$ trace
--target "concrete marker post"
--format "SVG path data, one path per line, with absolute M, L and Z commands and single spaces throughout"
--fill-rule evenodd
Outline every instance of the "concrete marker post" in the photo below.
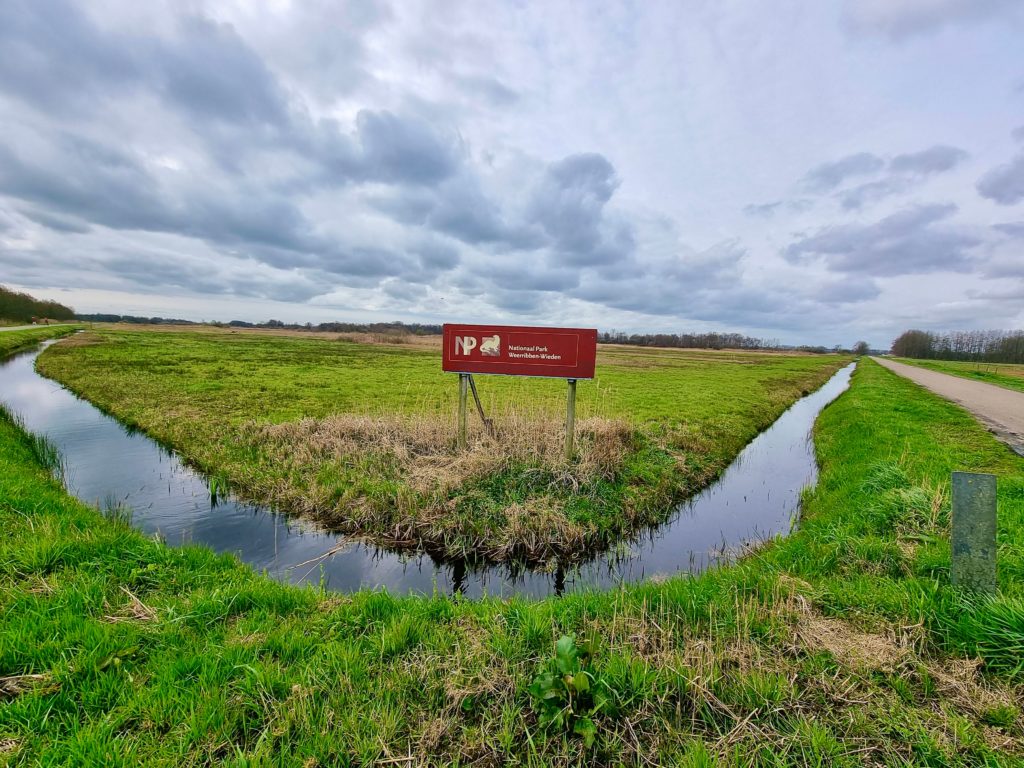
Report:
M 458 430 L 457 446 L 460 451 L 465 451 L 468 445 L 467 436 L 467 408 L 469 377 L 469 374 L 459 373 Z
M 567 461 L 571 461 L 574 454 L 575 410 L 576 390 L 577 379 L 568 379 L 567 408 L 565 444 L 565 455 Z
M 951 547 L 952 552 L 951 581 L 954 585 L 985 594 L 994 594 L 997 589 L 996 545 L 997 491 L 996 476 L 991 474 L 963 472 L 952 472 L 952 524 Z

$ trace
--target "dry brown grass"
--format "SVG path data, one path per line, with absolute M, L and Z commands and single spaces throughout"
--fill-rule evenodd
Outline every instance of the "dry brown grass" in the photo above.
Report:
M 105 616 L 104 620 L 110 623 L 115 623 L 128 621 L 149 622 L 157 619 L 157 614 L 155 610 L 146 605 L 129 590 L 122 585 L 121 591 L 127 596 L 128 600 L 117 613 Z
M 56 691 L 60 684 L 53 682 L 52 674 L 46 673 L 41 674 L 25 674 L 0 677 L 0 699 L 7 698 L 12 698 L 28 692 L 43 689 L 44 692 Z
M 450 420 L 427 415 L 369 415 L 345 414 L 273 425 L 252 423 L 242 428 L 242 440 L 259 446 L 267 461 L 304 480 L 251 489 L 285 509 L 314 518 L 338 530 L 357 533 L 376 531 L 375 540 L 395 545 L 423 544 L 429 549 L 459 556 L 460 552 L 443 552 L 459 526 L 455 490 L 513 469 L 538 492 L 525 501 L 506 503 L 497 526 L 479 539 L 479 553 L 491 560 L 525 559 L 541 561 L 555 554 L 580 553 L 592 544 L 593 530 L 568 520 L 558 495 L 566 490 L 575 493 L 597 480 L 615 478 L 627 456 L 637 433 L 623 420 L 591 418 L 577 422 L 575 459 L 570 463 L 564 457 L 564 429 L 556 417 L 511 409 L 496 416 L 493 435 L 474 419 L 465 451 L 456 450 L 454 425 Z M 323 478 L 338 469 L 350 472 L 362 468 L 375 477 L 391 477 L 399 490 L 379 495 L 356 491 L 348 482 L 339 494 L 339 485 Z
M 403 467 L 410 486 L 418 492 L 444 492 L 473 478 L 492 474 L 514 463 L 527 462 L 540 464 L 556 469 L 560 482 L 576 486 L 593 478 L 614 476 L 629 448 L 635 432 L 622 420 L 591 418 L 577 422 L 577 459 L 570 464 L 564 458 L 564 429 L 556 421 L 510 413 L 497 417 L 493 436 L 477 423 L 469 429 L 467 451 L 457 451 L 455 444 L 455 426 L 448 421 L 427 415 L 368 416 L 355 414 L 340 414 L 321 419 L 308 419 L 275 425 L 248 425 L 247 430 L 274 459 L 292 466 L 308 466 L 368 453 L 386 454 Z

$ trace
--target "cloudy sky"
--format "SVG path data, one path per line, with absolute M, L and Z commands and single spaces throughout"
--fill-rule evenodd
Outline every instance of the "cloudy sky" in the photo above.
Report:
M 584 325 L 636 331 L 733 330 L 795 343 L 887 345 L 902 329 L 1019 328 L 1024 325 L 1024 6 L 1017 0 L 835 0 L 616 2 L 268 2 L 0 0 L 0 282 L 92 311 L 213 319 L 489 321 Z

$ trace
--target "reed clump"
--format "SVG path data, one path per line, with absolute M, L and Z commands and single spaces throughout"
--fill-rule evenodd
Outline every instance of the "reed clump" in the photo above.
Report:
M 428 415 L 372 415 L 341 414 L 274 425 L 251 423 L 243 426 L 241 441 L 258 446 L 263 461 L 276 467 L 290 481 L 255 490 L 287 509 L 316 518 L 344 531 L 386 531 L 384 541 L 392 544 L 415 543 L 449 556 L 472 554 L 497 561 L 518 557 L 534 560 L 580 552 L 595 543 L 596 526 L 571 511 L 568 499 L 582 495 L 597 501 L 599 485 L 617 482 L 638 438 L 637 430 L 625 420 L 594 417 L 577 421 L 576 454 L 570 462 L 564 456 L 564 426 L 555 418 L 511 409 L 496 416 L 492 430 L 478 423 L 469 431 L 468 450 L 457 450 L 454 420 Z

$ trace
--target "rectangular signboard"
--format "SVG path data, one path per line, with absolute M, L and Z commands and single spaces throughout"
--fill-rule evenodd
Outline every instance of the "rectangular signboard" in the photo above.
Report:
M 597 336 L 597 329 L 445 324 L 443 328 L 443 370 L 448 372 L 552 377 L 571 379 L 590 379 L 594 377 Z

